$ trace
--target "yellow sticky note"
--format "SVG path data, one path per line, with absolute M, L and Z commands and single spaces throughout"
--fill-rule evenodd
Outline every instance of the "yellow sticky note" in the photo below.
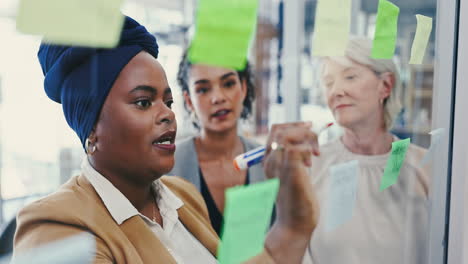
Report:
M 17 30 L 23 33 L 43 36 L 45 42 L 57 44 L 81 46 L 101 48 L 111 48 L 117 46 L 124 21 L 124 17 L 120 10 L 123 0 L 20 0 L 16 24 Z
M 432 31 L 432 26 L 433 22 L 431 17 L 423 16 L 424 15 L 416 15 L 417 23 L 417 27 L 411 51 L 411 56 L 409 64 L 422 64 L 427 45 Z
M 313 56 L 344 56 L 349 39 L 351 15 L 351 0 L 319 0 L 317 4 L 316 15 L 315 28 L 312 47 L 313 51 Z

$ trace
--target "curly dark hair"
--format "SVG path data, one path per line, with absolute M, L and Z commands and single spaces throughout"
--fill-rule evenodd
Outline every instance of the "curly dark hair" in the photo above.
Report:
M 241 115 L 241 119 L 247 119 L 251 115 L 252 111 L 252 105 L 255 98 L 255 87 L 253 83 L 253 75 L 251 71 L 251 67 L 248 61 L 244 69 L 240 71 L 237 71 L 239 77 L 241 81 L 245 80 L 246 84 L 247 91 L 246 96 L 243 102 L 243 109 Z M 177 76 L 177 81 L 181 88 L 183 92 L 185 91 L 190 94 L 189 90 L 188 79 L 189 70 L 192 64 L 190 62 L 188 58 L 188 48 L 183 53 L 181 61 L 179 64 L 179 68 Z M 184 106 L 187 112 L 191 112 L 190 111 L 184 99 Z M 196 128 L 199 128 L 198 124 L 193 123 Z

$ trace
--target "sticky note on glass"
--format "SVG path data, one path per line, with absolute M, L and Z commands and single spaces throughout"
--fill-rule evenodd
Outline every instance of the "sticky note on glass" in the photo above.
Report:
M 348 42 L 350 30 L 351 12 L 351 0 L 318 0 L 316 10 L 315 27 L 312 46 L 313 56 L 344 56 Z
M 224 214 L 224 221 L 222 230 L 221 241 L 218 251 L 218 259 L 220 264 L 235 264 L 240 263 L 260 253 L 264 247 L 264 243 L 267 231 L 270 224 L 273 207 L 275 202 L 279 187 L 279 179 L 272 179 L 264 182 L 245 186 L 241 186 L 230 188 L 226 191 L 226 204 Z
M 111 48 L 117 46 L 120 38 L 120 34 L 124 23 L 124 17 L 119 8 L 124 0 L 20 0 L 16 24 L 17 30 L 23 33 L 43 36 L 45 42 L 57 44 L 101 48 Z
M 371 57 L 377 59 L 389 59 L 393 58 L 395 51 L 396 46 L 399 10 L 397 6 L 386 0 L 379 0 L 378 11 L 376 20 L 376 24 Z
M 430 132 L 431 136 L 431 144 L 423 159 L 421 161 L 421 165 L 425 165 L 430 159 L 434 157 L 434 156 L 437 152 L 438 147 L 440 144 L 445 134 L 445 130 L 444 128 L 440 128 Z
M 433 22 L 431 17 L 423 16 L 424 15 L 416 15 L 417 23 L 417 27 L 414 40 L 412 46 L 411 53 L 410 64 L 422 64 L 424 56 L 430 36 L 431 35 Z
M 408 148 L 410 144 L 410 138 L 406 138 L 408 139 L 396 141 L 392 143 L 392 148 L 391 153 L 384 170 L 384 174 L 381 182 L 380 191 L 384 190 L 397 182 L 400 172 L 402 166 L 404 162 Z
M 353 214 L 356 198 L 358 179 L 359 169 L 358 160 L 347 162 L 330 167 L 330 179 L 328 187 L 329 188 L 326 204 L 326 221 L 325 230 L 328 232 L 333 230 L 340 226 L 351 219 Z
M 218 66 L 240 70 L 245 68 L 247 61 L 249 46 L 256 27 L 258 0 L 199 0 L 196 19 L 196 24 L 195 35 L 190 47 L 188 55 L 190 63 L 200 63 Z

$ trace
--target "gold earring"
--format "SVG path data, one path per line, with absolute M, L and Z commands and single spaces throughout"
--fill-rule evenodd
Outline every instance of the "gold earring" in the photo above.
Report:
M 94 145 L 91 146 L 90 140 L 87 138 L 85 142 L 86 153 L 89 155 L 93 155 L 97 149 L 97 147 L 98 146 Z

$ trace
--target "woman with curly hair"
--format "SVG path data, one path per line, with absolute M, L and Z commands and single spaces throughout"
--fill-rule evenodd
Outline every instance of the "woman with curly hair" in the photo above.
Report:
M 265 177 L 261 165 L 254 166 L 245 171 L 239 171 L 235 169 L 232 161 L 238 155 L 260 146 L 238 134 L 238 126 L 239 120 L 248 118 L 252 110 L 252 103 L 255 97 L 254 87 L 251 78 L 250 66 L 248 62 L 243 70 L 238 70 L 190 62 L 186 50 L 180 63 L 178 75 L 178 82 L 183 92 L 185 108 L 191 115 L 193 124 L 199 131 L 198 135 L 184 140 L 179 143 L 175 154 L 176 164 L 170 174 L 182 177 L 193 183 L 202 194 L 208 207 L 211 222 L 216 232 L 220 234 L 225 201 L 224 194 L 226 189 L 238 185 L 242 185 L 262 181 Z

